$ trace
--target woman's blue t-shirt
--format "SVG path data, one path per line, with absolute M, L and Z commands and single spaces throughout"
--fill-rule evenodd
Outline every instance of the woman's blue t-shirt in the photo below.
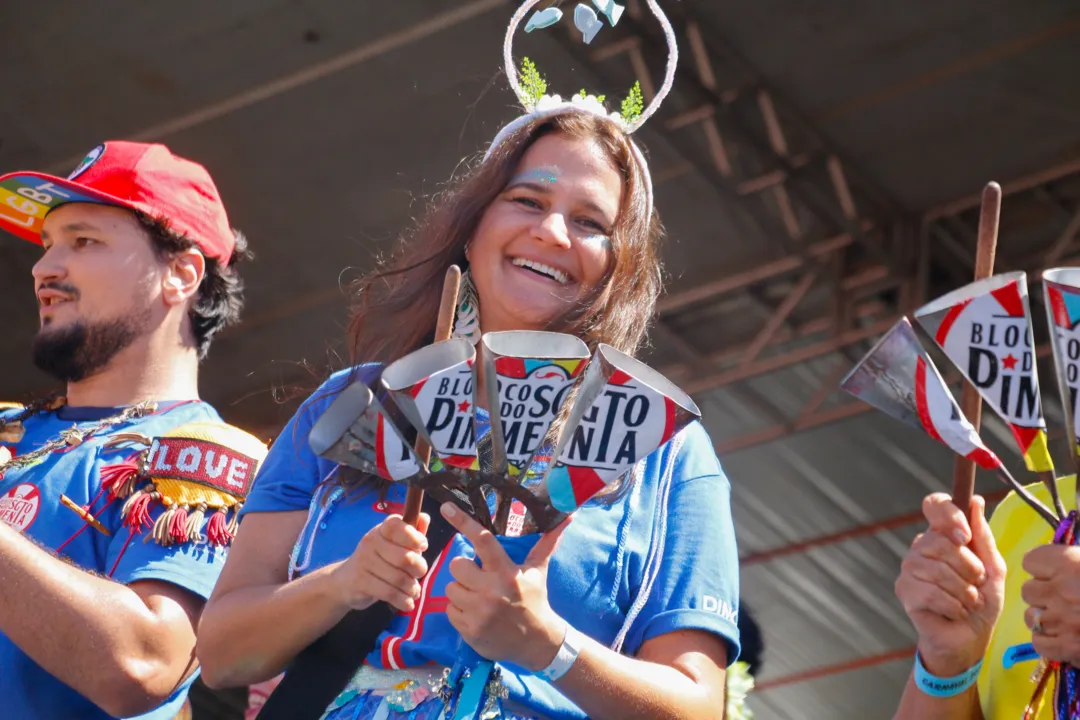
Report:
M 629 490 L 612 498 L 591 500 L 578 510 L 549 567 L 549 600 L 554 610 L 575 628 L 610 647 L 622 628 L 645 582 L 648 597 L 624 635 L 622 652 L 633 656 L 646 640 L 677 630 L 695 629 L 713 633 L 727 641 L 731 663 L 738 655 L 738 562 L 730 506 L 730 488 L 707 434 L 698 422 L 644 460 L 640 477 Z M 334 469 L 335 463 L 316 456 L 308 445 L 309 430 L 336 395 L 356 377 L 372 376 L 370 365 L 333 375 L 297 412 L 273 444 L 242 512 L 307 511 L 319 483 Z M 422 584 L 423 595 L 414 612 L 397 616 L 366 661 L 377 667 L 395 669 L 436 664 L 450 667 L 456 658 L 459 637 L 445 615 L 449 560 L 456 556 L 473 557 L 472 547 L 459 534 L 433 564 Z M 384 499 L 373 492 L 326 506 L 316 504 L 297 543 L 296 576 L 348 557 L 364 534 L 391 513 L 402 513 L 406 487 L 394 484 Z M 514 702 L 549 718 L 584 718 L 585 714 L 548 682 L 503 668 L 504 681 Z M 671 471 L 666 500 L 659 496 L 667 470 Z M 507 538 L 505 542 L 529 542 L 529 538 Z M 661 553 L 659 559 L 649 562 L 650 551 Z

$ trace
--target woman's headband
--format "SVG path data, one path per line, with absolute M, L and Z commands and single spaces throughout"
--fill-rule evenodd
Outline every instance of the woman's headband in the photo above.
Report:
M 486 152 L 485 159 L 512 134 L 528 123 L 570 112 L 587 112 L 612 122 L 627 135 L 634 133 L 653 115 L 669 92 L 673 83 L 678 57 L 677 43 L 671 24 L 655 0 L 645 1 L 663 29 L 669 48 L 664 82 L 650 103 L 644 106 L 640 85 L 636 83 L 622 103 L 621 113 L 608 112 L 603 103 L 604 96 L 587 95 L 584 90 L 564 101 L 560 95 L 548 95 L 546 83 L 528 58 L 524 59 L 520 75 L 514 64 L 512 50 L 514 36 L 522 20 L 542 0 L 525 0 L 512 17 L 507 30 L 503 48 L 505 71 L 511 87 L 525 110 L 525 114 L 512 121 L 500 130 Z M 592 8 L 580 2 L 575 9 L 574 24 L 583 34 L 586 43 L 590 42 L 604 25 Z M 556 24 L 562 18 L 562 11 L 555 7 L 549 7 L 535 13 L 526 25 L 526 32 Z M 631 149 L 644 177 L 649 216 L 653 208 L 653 187 L 647 162 L 638 145 L 628 137 Z M 625 9 L 612 0 L 591 0 L 614 27 Z

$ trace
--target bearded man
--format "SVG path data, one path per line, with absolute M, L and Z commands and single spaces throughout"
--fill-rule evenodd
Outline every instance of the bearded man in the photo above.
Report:
M 0 228 L 44 248 L 32 272 L 41 324 L 32 349 L 33 363 L 65 385 L 63 397 L 0 410 L 0 688 L 5 717 L 34 718 L 176 717 L 196 676 L 195 633 L 201 611 L 223 564 L 225 548 L 207 541 L 197 522 L 191 533 L 141 535 L 175 503 L 159 492 L 134 522 L 116 488 L 103 486 L 102 470 L 125 456 L 124 443 L 164 436 L 179 426 L 221 423 L 216 411 L 198 398 L 198 369 L 216 332 L 239 318 L 243 287 L 235 263 L 248 255 L 245 238 L 232 230 L 217 189 L 203 166 L 176 156 L 163 146 L 110 141 L 96 147 L 67 179 L 25 171 L 0 176 Z M 247 481 L 245 461 L 235 461 L 228 471 L 229 481 Z

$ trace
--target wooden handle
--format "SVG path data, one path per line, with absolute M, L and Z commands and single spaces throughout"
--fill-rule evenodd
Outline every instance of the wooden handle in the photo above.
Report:
M 102 524 L 91 514 L 85 509 L 66 496 L 61 494 L 60 499 L 61 503 L 73 511 L 88 524 L 95 529 L 107 536 L 111 535 L 108 529 Z
M 460 287 L 461 271 L 457 265 L 451 265 L 446 271 L 435 332 L 434 342 L 440 342 L 450 339 L 452 333 L 454 319 Z M 409 524 L 415 526 L 418 522 L 424 495 L 423 489 L 415 487 L 409 487 L 406 498 L 403 519 Z M 431 448 L 419 433 L 414 446 L 414 451 L 421 464 L 427 467 L 430 457 Z
M 992 275 L 995 260 L 1002 195 L 1001 187 L 996 182 L 989 182 L 983 191 L 982 198 L 975 263 L 974 280 L 984 279 Z M 955 460 L 952 497 L 954 504 L 967 514 L 974 491 L 975 465 L 973 461 L 960 455 Z M 961 398 L 961 410 L 974 427 L 977 433 L 980 429 L 982 404 L 980 396 L 974 385 L 964 380 Z

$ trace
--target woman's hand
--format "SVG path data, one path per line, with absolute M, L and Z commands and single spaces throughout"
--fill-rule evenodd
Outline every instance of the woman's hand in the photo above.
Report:
M 950 677 L 969 669 L 984 656 L 1002 609 L 1006 568 L 984 515 L 985 501 L 980 497 L 973 498 L 971 509 L 972 524 L 945 493 L 935 493 L 924 499 L 923 512 L 929 524 L 927 532 L 917 536 L 903 562 L 900 576 L 895 585 L 896 593 L 918 633 L 918 649 L 925 667 L 936 676 Z
M 453 626 L 476 652 L 489 660 L 511 662 L 533 672 L 546 668 L 554 659 L 563 640 L 566 624 L 549 606 L 547 590 L 548 564 L 570 519 L 542 537 L 521 566 L 514 563 L 493 534 L 452 504 L 442 505 L 442 513 L 449 523 L 471 542 L 483 566 L 470 559 L 458 557 L 452 560 L 449 567 L 455 581 L 448 585 L 446 592 L 449 603 L 447 616 Z
M 427 549 L 426 532 L 431 518 L 422 513 L 416 528 L 406 524 L 400 515 L 391 515 L 373 528 L 361 539 L 351 556 L 337 565 L 333 571 L 333 579 L 342 603 L 353 609 L 361 610 L 383 600 L 402 612 L 411 612 L 421 592 L 419 581 L 427 572 L 427 564 L 421 554 Z
M 1022 598 L 1029 606 L 1025 613 L 1025 622 L 1033 631 L 1033 646 L 1043 659 L 1065 662 L 1080 667 L 1080 546 L 1046 545 L 1030 551 L 1024 557 L 1022 568 L 1033 576 L 1022 587 Z M 1040 625 L 1036 631 L 1036 620 Z

